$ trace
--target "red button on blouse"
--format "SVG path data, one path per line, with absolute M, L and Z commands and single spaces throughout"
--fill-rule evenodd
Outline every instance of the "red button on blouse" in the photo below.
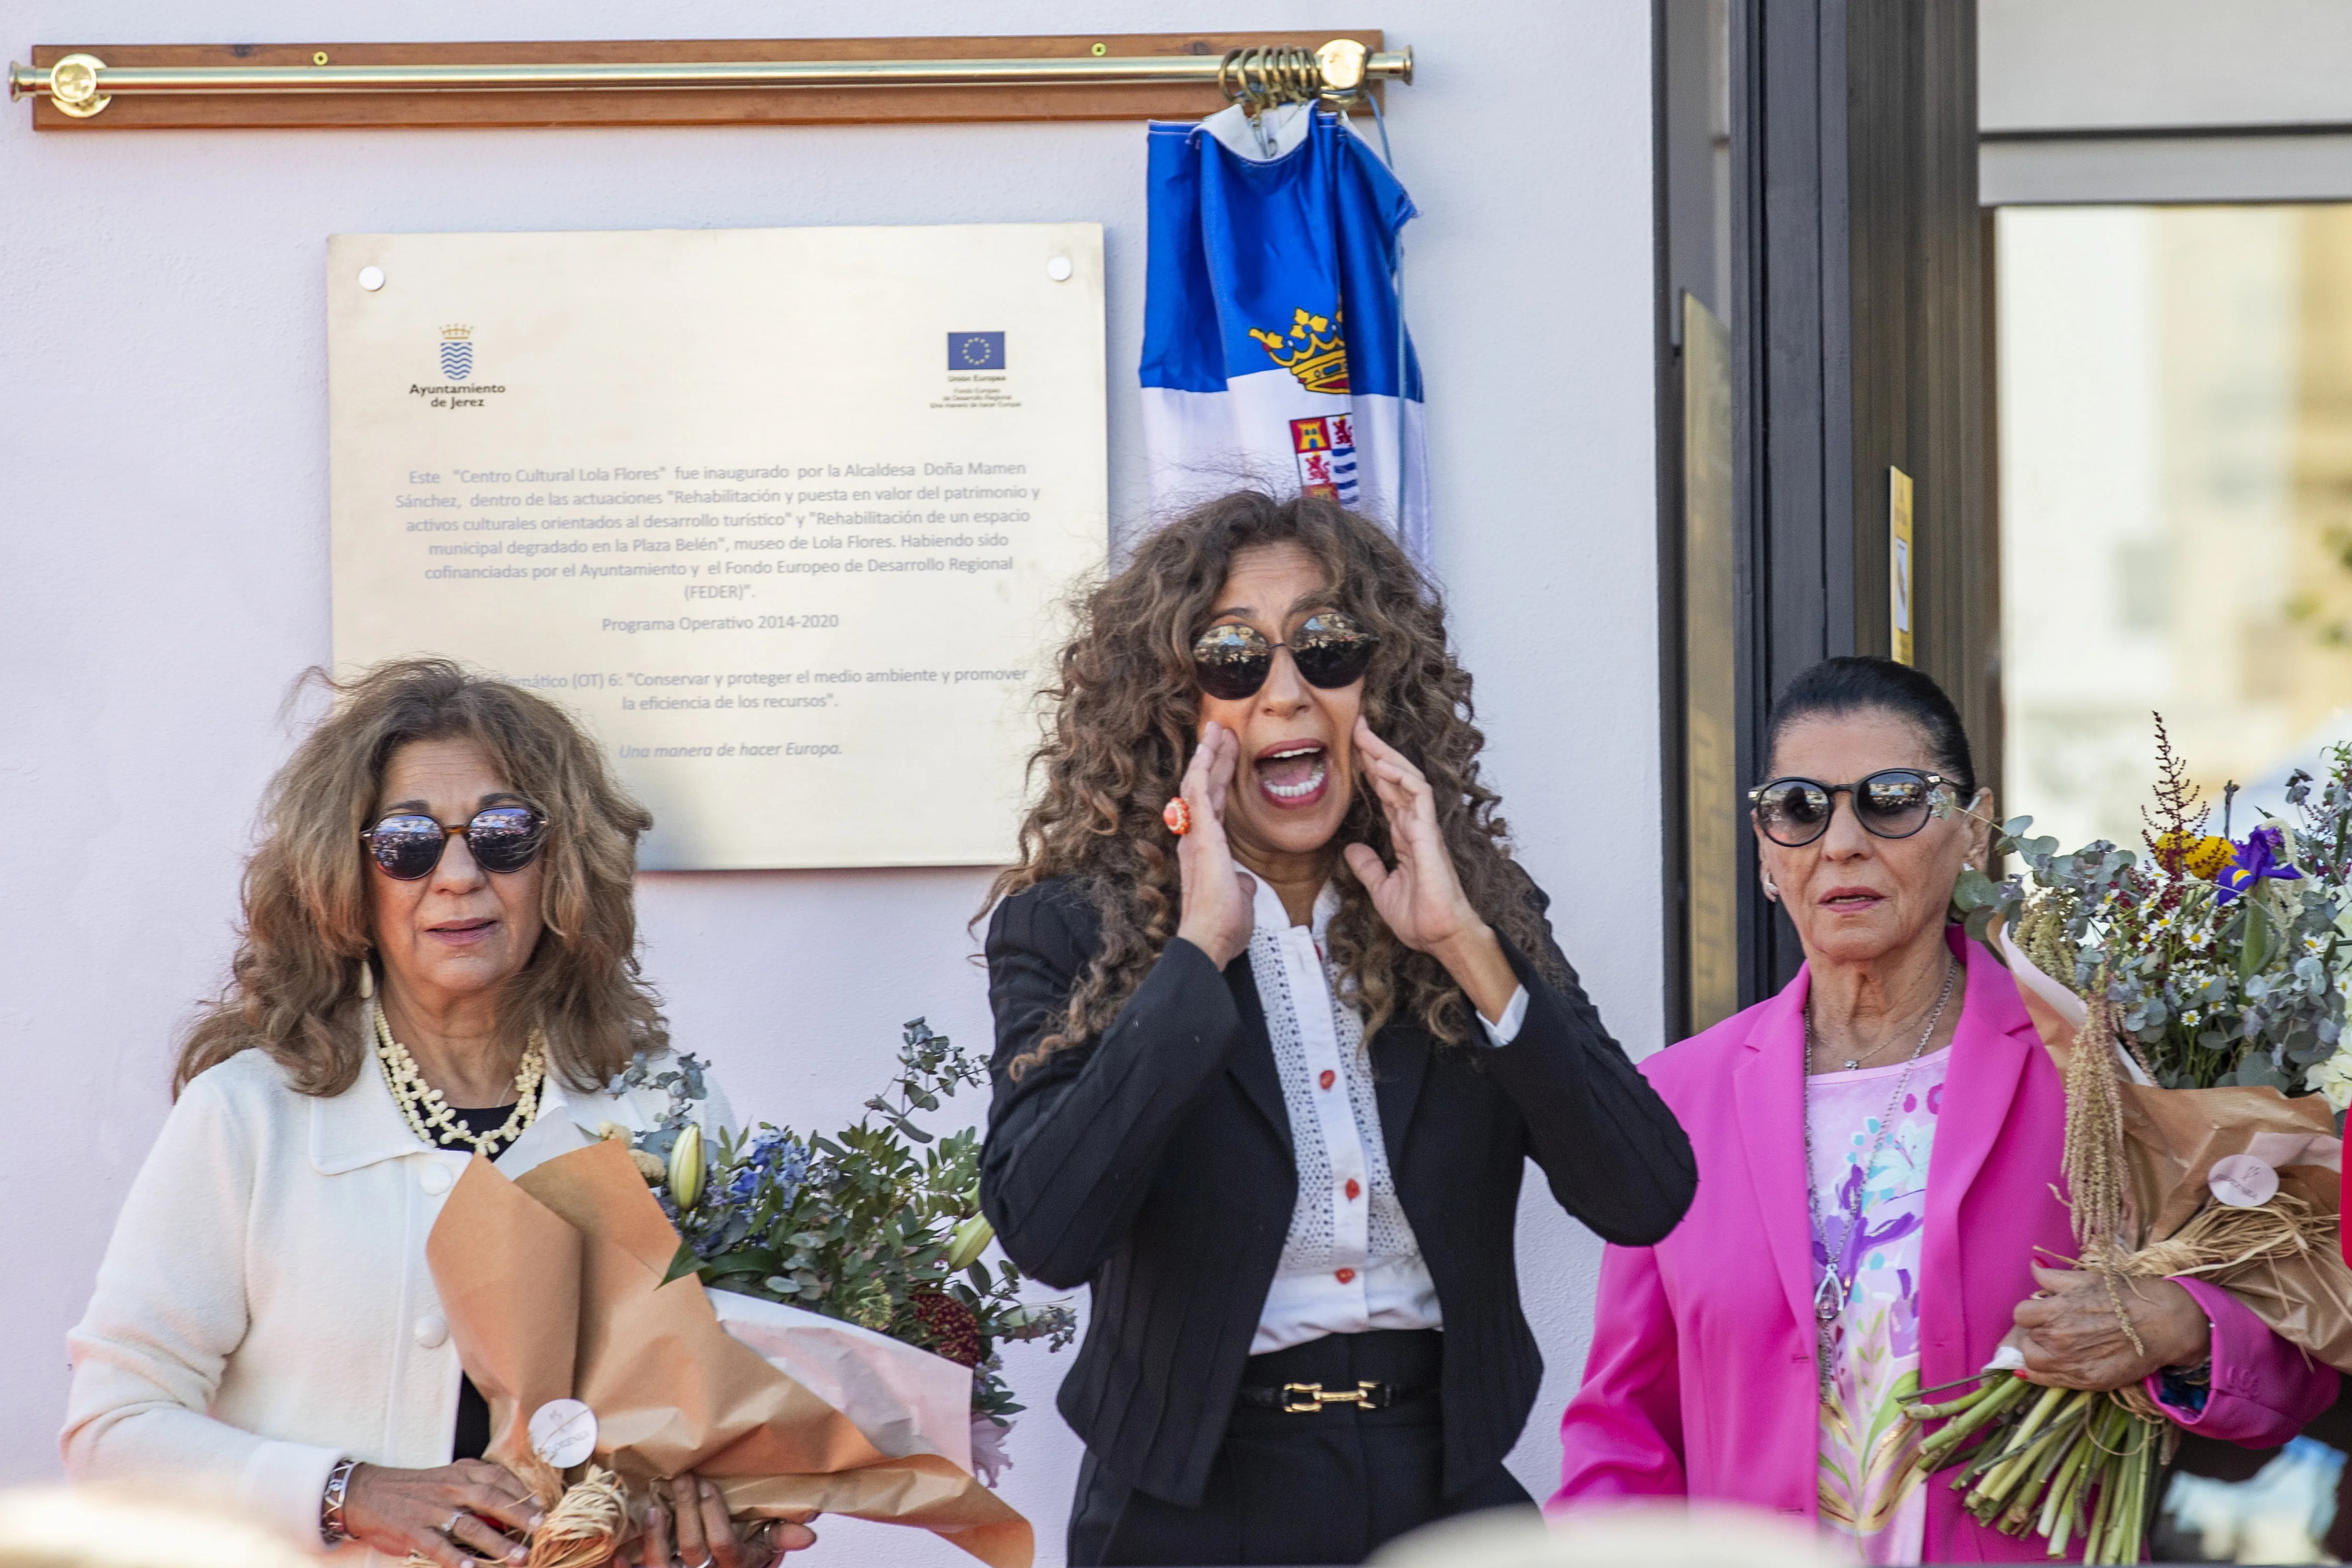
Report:
M 1352 1268 L 1343 1268 L 1336 1271 L 1335 1277 L 1339 1282 L 1344 1285 L 1352 1282 L 1356 1276 Z
M 1350 1201 L 1359 1197 L 1360 1193 L 1360 1184 L 1355 1178 L 1349 1178 L 1345 1184 L 1345 1194 Z
M 1328 1090 L 1333 1087 L 1337 1076 L 1332 1069 L 1324 1069 L 1319 1076 L 1319 1087 Z

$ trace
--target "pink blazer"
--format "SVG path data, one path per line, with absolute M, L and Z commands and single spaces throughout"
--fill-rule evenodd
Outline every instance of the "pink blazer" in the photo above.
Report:
M 1640 1065 L 1689 1133 L 1699 1164 L 1697 1197 L 1678 1228 L 1654 1247 L 1607 1247 L 1600 1281 L 1596 1327 L 1582 1385 L 1562 1417 L 1563 1481 L 1549 1508 L 1650 1495 L 1731 1500 L 1807 1519 L 1817 1516 L 1818 1398 L 1800 1083 L 1806 973 L 1778 994 Z M 2074 1253 L 2067 1213 L 2055 1197 L 2064 1121 L 2062 1084 L 2002 965 L 1955 930 L 1951 940 L 1969 969 L 1929 1171 L 1920 1301 L 1921 1381 L 1927 1387 L 1950 1383 L 1984 1365 L 2011 1324 L 2012 1307 L 2037 1288 L 2029 1269 L 2039 1247 L 2062 1258 Z M 2202 1414 L 2177 1413 L 2185 1427 L 2251 1447 L 2282 1445 L 2335 1399 L 2338 1375 L 2278 1338 L 2225 1291 L 2184 1279 L 2213 1321 L 2211 1390 Z M 1924 1556 L 1927 1562 L 2047 1561 L 2039 1538 L 2013 1539 L 1975 1523 L 1944 1478 L 1929 1484 Z

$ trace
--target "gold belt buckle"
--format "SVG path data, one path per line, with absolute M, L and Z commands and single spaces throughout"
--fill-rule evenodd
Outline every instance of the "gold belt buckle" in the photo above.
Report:
M 1377 1385 L 1370 1382 L 1360 1382 L 1353 1390 L 1327 1391 L 1321 1384 L 1286 1383 L 1283 1387 L 1282 1412 L 1295 1414 L 1318 1413 L 1325 1405 L 1339 1404 L 1370 1405 Z

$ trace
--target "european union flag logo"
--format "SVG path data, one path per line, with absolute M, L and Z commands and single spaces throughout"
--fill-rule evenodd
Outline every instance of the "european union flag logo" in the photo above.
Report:
M 1003 370 L 1005 365 L 1005 331 L 979 331 L 975 332 L 949 332 L 948 337 L 948 368 L 956 371 Z

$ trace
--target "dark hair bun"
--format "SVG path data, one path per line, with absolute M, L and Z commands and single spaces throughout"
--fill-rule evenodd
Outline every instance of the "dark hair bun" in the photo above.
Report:
M 1827 659 L 1800 673 L 1774 702 L 1768 721 L 1766 752 L 1768 773 L 1784 733 L 1801 720 L 1874 711 L 1892 713 L 1917 726 L 1925 735 L 1936 770 L 1954 783 L 1964 803 L 1977 793 L 1969 742 L 1957 709 L 1935 679 L 1909 666 L 1876 657 L 1848 656 Z

